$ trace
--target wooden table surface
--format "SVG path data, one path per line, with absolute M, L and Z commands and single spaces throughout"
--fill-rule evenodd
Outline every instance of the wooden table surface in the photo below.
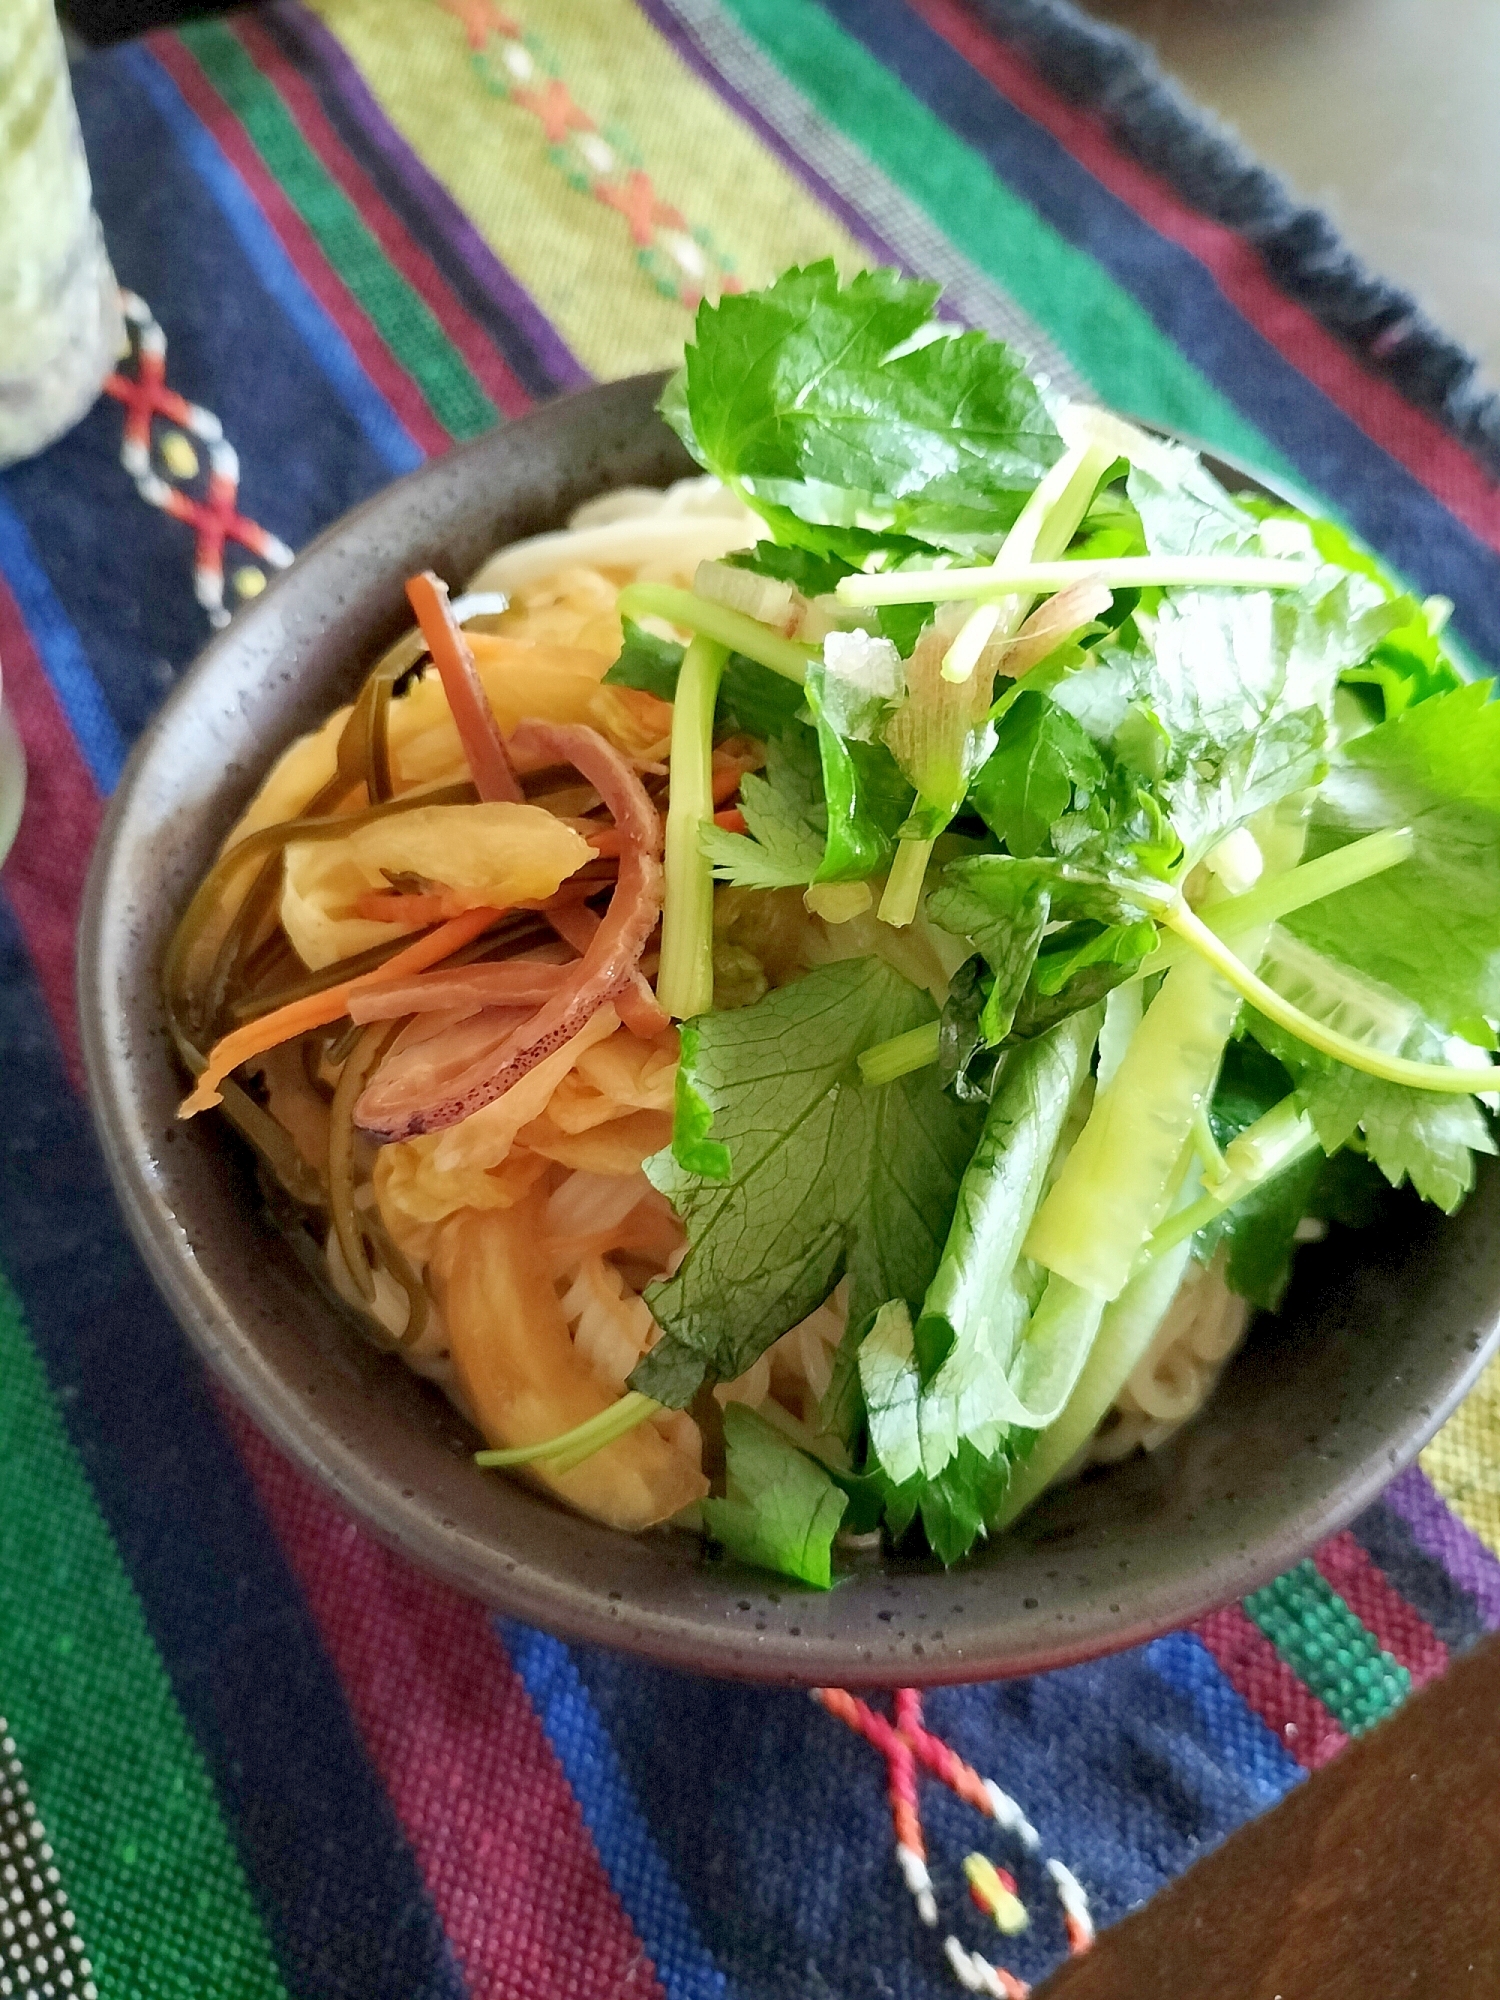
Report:
M 1278 1807 L 1243 1829 L 1038 1990 L 1038 2000 L 1389 2000 L 1405 1994 L 1431 2000 L 1495 2000 L 1500 1994 L 1500 1641 L 1499 1636 L 1478 1647 L 1384 1724 L 1297 1788 Z

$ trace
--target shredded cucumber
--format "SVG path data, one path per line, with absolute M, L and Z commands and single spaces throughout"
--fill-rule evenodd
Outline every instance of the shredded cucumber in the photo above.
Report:
M 1084 1367 L 1059 1418 L 1038 1437 L 1030 1455 L 1014 1469 L 999 1516 L 990 1526 L 999 1529 L 1015 1519 L 1074 1458 L 1112 1406 L 1122 1386 L 1147 1351 L 1173 1299 L 1190 1257 L 1191 1238 L 1147 1267 L 1104 1312 Z
M 1130 983 L 1112 989 L 1106 998 L 1103 1028 L 1100 1034 L 1096 1085 L 1102 1091 L 1111 1083 L 1142 1020 L 1144 1007 L 1140 983 Z
M 1238 1010 L 1238 995 L 1209 965 L 1190 963 L 1173 968 L 1146 1014 L 1111 1083 L 1098 1096 L 1089 1121 L 1035 1219 L 1025 1245 L 1026 1253 L 1043 1266 L 1110 1301 L 1118 1297 L 1128 1282 L 1141 1247 L 1166 1213 L 1172 1177 L 1191 1135 L 1195 1114 L 1211 1089 Z
M 1259 973 L 1278 994 L 1327 1027 L 1369 1047 L 1393 1053 L 1399 1051 L 1420 1018 L 1420 1009 L 1402 994 L 1330 958 L 1276 924 L 1272 929 Z
M 1168 972 L 1108 1087 L 1099 1092 L 1089 1121 L 1037 1215 L 1025 1245 L 1026 1254 L 1045 1267 L 1112 1301 L 1130 1280 L 1141 1249 L 1168 1212 L 1179 1167 L 1199 1110 L 1212 1088 L 1240 1004 L 1234 985 L 1205 959 L 1180 963 Z M 1300 855 L 1304 830 L 1272 813 L 1256 826 L 1270 874 L 1288 871 Z M 1257 964 L 1270 930 L 1269 923 L 1241 938 L 1247 964 Z

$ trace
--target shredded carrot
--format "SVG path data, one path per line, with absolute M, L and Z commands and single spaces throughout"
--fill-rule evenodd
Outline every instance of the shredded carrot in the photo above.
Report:
M 362 894 L 352 905 L 352 913 L 359 918 L 370 921 L 405 924 L 412 930 L 447 921 L 464 913 L 471 905 L 451 891 L 440 890 L 435 892 L 405 894 L 392 891 L 373 891 Z
M 715 805 L 721 805 L 739 791 L 745 769 L 738 764 L 716 765 L 711 772 L 711 794 Z
M 738 809 L 732 809 L 715 813 L 713 817 L 713 824 L 724 830 L 740 834 L 747 834 L 748 828 L 743 812 Z
M 446 585 L 432 571 L 424 571 L 407 582 L 407 594 L 439 674 L 473 779 L 482 801 L 523 802 L 524 795 L 516 778 L 468 644 L 452 613 Z
M 503 913 L 490 908 L 471 909 L 422 937 L 371 972 L 291 1002 L 232 1031 L 215 1044 L 191 1094 L 179 1109 L 178 1118 L 188 1118 L 221 1102 L 218 1086 L 238 1066 L 301 1034 L 333 1023 L 346 1016 L 351 995 L 430 968 L 473 940 Z

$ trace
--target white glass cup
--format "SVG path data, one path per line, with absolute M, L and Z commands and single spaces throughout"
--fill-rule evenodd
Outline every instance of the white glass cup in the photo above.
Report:
M 54 0 L 0 0 L 0 467 L 32 455 L 71 428 L 91 406 L 122 348 L 123 332 L 117 289 L 91 199 L 91 187 Z

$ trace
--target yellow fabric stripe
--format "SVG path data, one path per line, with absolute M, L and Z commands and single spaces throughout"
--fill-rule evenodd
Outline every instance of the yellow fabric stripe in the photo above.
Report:
M 1493 1551 L 1500 1556 L 1500 1361 L 1492 1361 L 1464 1403 L 1421 1455 L 1421 1466 L 1450 1507 Z
M 353 59 L 388 119 L 466 213 L 588 369 L 610 378 L 670 364 L 679 359 L 700 277 L 690 268 L 701 255 L 711 295 L 721 266 L 746 288 L 766 283 L 788 265 L 830 255 L 851 271 L 868 261 L 849 233 L 804 191 L 778 159 L 682 63 L 629 0 L 548 0 L 547 7 L 434 0 L 310 0 Z M 645 175 L 659 204 L 680 213 L 683 226 L 659 220 L 645 249 L 633 239 L 630 220 L 594 189 L 641 197 L 635 174 Z M 476 52 L 459 12 L 465 13 L 483 47 Z M 593 127 L 564 122 L 571 106 Z

